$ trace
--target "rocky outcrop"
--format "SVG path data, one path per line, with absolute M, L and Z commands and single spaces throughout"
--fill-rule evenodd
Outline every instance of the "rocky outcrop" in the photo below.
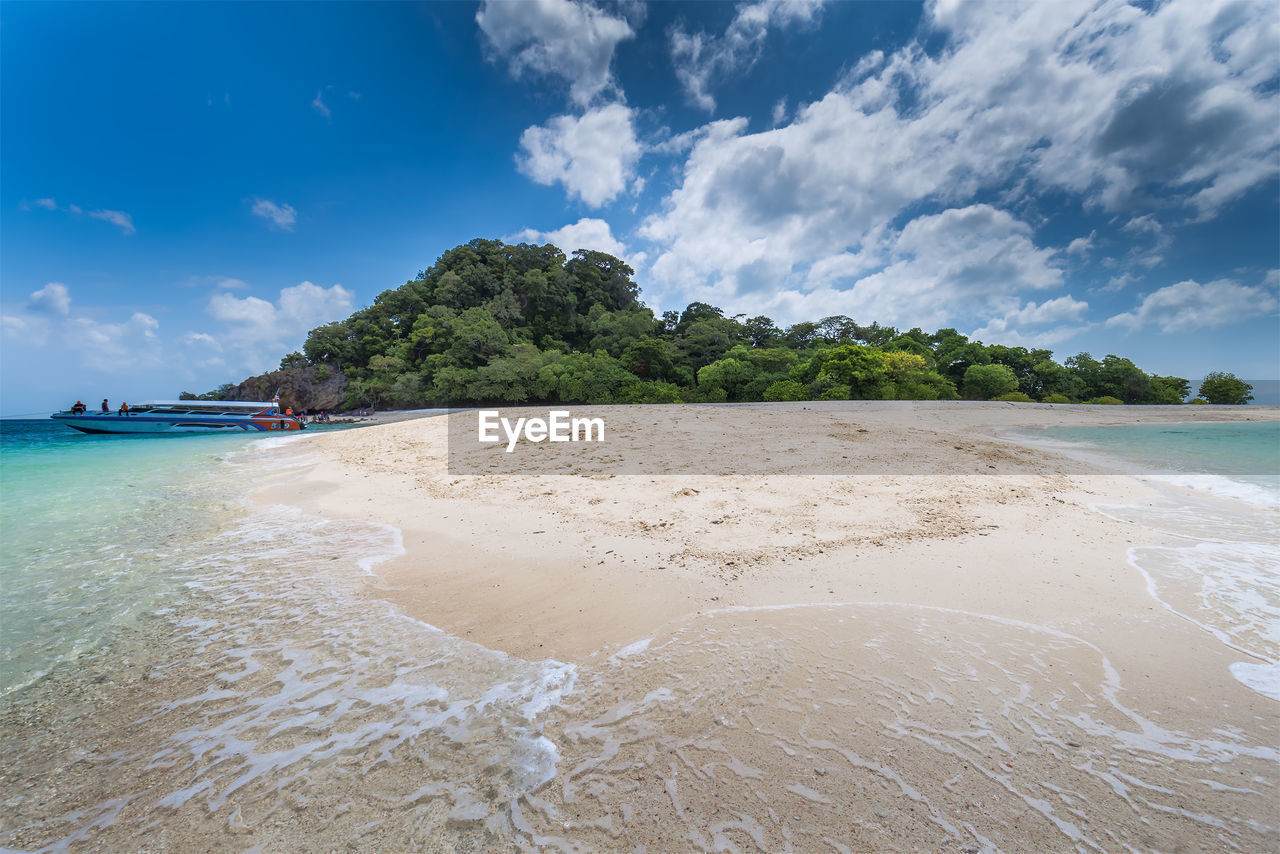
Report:
M 334 367 L 325 365 L 314 365 L 305 367 L 280 370 L 249 378 L 234 388 L 226 397 L 231 400 L 270 400 L 278 388 L 281 408 L 292 408 L 295 412 L 318 411 L 334 411 L 342 408 L 348 392 L 346 376 Z

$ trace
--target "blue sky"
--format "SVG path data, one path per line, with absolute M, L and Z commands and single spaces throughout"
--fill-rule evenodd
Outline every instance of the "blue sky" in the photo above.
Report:
M 1061 359 L 1081 351 L 1127 355 L 1148 371 L 1196 378 L 1213 369 L 1261 380 L 1280 376 L 1280 18 L 1271 2 L 1232 2 L 874 3 L 768 0 L 738 3 L 524 1 L 471 3 L 22 3 L 0 5 L 0 319 L 0 415 L 41 412 L 81 399 L 141 399 L 204 390 L 274 367 L 315 325 L 343 317 L 432 264 L 442 251 L 478 236 L 608 250 L 634 266 L 644 301 L 661 312 L 698 300 L 784 324 L 838 313 L 906 328 L 953 326 L 986 342 L 1048 346 Z

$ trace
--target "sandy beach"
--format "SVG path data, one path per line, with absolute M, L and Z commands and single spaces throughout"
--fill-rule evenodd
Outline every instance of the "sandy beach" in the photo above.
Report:
M 743 470 L 779 436 L 842 435 L 877 475 L 610 475 L 606 468 L 575 477 L 450 475 L 445 418 L 427 418 L 320 437 L 284 451 L 312 457 L 302 481 L 259 494 L 260 501 L 296 503 L 311 513 L 376 521 L 401 530 L 405 554 L 378 566 L 372 594 L 447 632 L 530 661 L 549 658 L 576 665 L 595 702 L 553 739 L 562 754 L 555 776 L 536 796 L 548 803 L 537 833 L 605 849 L 714 847 L 717 832 L 736 846 L 836 850 L 948 850 L 957 836 L 980 849 L 1056 850 L 1089 845 L 1203 849 L 1225 844 L 1219 829 L 1190 817 L 1217 800 L 1257 825 L 1242 848 L 1274 847 L 1275 755 L 1233 756 L 1220 784 L 1194 783 L 1213 770 L 1164 768 L 1142 782 L 1143 758 L 1126 772 L 1114 750 L 1128 728 L 1171 757 L 1191 736 L 1239 727 L 1259 744 L 1276 744 L 1277 704 L 1233 680 L 1228 667 L 1241 656 L 1159 605 L 1126 559 L 1129 548 L 1167 542 L 1170 537 L 1098 514 L 1090 505 L 1149 505 L 1169 500 L 1148 483 L 997 438 L 1014 427 L 1276 418 L 1274 410 L 1183 407 L 1140 408 L 875 403 L 840 407 L 809 404 L 684 408 L 714 435 L 733 436 Z M 670 472 L 693 467 L 708 448 L 652 431 L 653 408 L 591 408 Z M 1060 721 L 1096 715 L 1106 724 L 1068 737 L 1012 706 L 1055 707 Z M 645 717 L 625 736 L 580 722 Z M 1174 793 L 1158 811 L 1134 805 L 1143 790 Z M 656 702 L 651 694 L 698 682 L 688 697 Z M 998 476 L 939 473 L 942 459 Z
M 591 408 L 609 427 L 603 444 L 527 447 L 514 452 L 455 441 L 468 416 L 398 415 L 382 424 L 275 440 L 225 462 L 227 520 L 209 542 L 165 545 L 184 592 L 66 671 L 56 672 L 5 706 L 0 841 L 8 848 L 259 851 L 916 851 L 1277 850 L 1278 702 L 1233 676 L 1233 668 L 1268 666 L 1270 627 L 1229 632 L 1211 621 L 1200 584 L 1152 574 L 1150 555 L 1200 554 L 1197 536 L 1227 538 L 1232 530 L 1274 530 L 1274 510 L 1247 507 L 1026 442 L 1039 426 L 1277 419 L 1273 408 L 851 403 Z M 249 508 L 232 501 L 247 477 L 256 485 Z

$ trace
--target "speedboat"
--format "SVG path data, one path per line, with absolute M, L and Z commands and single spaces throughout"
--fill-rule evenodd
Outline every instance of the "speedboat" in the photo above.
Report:
M 284 431 L 305 429 L 305 425 L 299 418 L 279 411 L 278 401 L 227 401 L 171 400 L 145 403 L 130 407 L 127 412 L 76 412 L 69 410 L 50 415 L 54 420 L 85 433 L 131 434 L 138 433 L 201 433 L 235 431 Z

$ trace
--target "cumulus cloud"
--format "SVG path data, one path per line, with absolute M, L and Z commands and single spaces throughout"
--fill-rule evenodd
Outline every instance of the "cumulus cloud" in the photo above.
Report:
M 676 26 L 669 33 L 670 54 L 677 78 L 691 103 L 709 112 L 715 110 L 715 101 L 710 91 L 716 83 L 731 76 L 744 74 L 759 58 L 761 49 L 770 27 L 782 27 L 796 22 L 809 23 L 817 16 L 825 0 L 759 0 L 739 5 L 734 18 L 723 35 L 715 36 L 702 32 L 690 34 Z
M 1067 246 L 1066 251 L 1068 255 L 1074 255 L 1087 256 L 1092 249 L 1094 240 L 1096 236 L 1096 229 L 1089 234 L 1089 235 L 1073 239 Z
M 1162 288 L 1147 295 L 1131 311 L 1116 315 L 1107 320 L 1106 324 L 1136 330 L 1151 326 L 1157 327 L 1163 332 L 1187 332 L 1205 328 L 1216 328 L 1276 312 L 1278 303 L 1274 285 L 1267 282 L 1259 286 L 1245 286 L 1229 279 L 1221 279 L 1202 284 L 1194 280 L 1187 280 Z
M 287 231 L 293 231 L 296 220 L 296 210 L 289 204 L 277 204 L 271 201 L 263 199 L 257 199 L 252 206 L 252 213 L 269 220 L 277 227 Z
M 283 354 L 299 347 L 307 332 L 314 327 L 350 314 L 353 303 L 353 293 L 337 284 L 325 288 L 306 281 L 283 289 L 274 303 L 255 296 L 240 297 L 223 290 L 211 295 L 207 308 L 208 314 L 216 320 L 226 324 L 226 329 L 218 337 L 224 346 L 237 354 L 239 365 L 254 373 L 274 368 Z
M 643 150 L 636 137 L 632 111 L 620 103 L 589 110 L 580 117 L 565 115 L 553 117 L 546 125 L 527 128 L 521 136 L 521 154 L 517 156 L 518 169 L 536 182 L 547 185 L 562 183 L 570 197 L 577 197 L 590 206 L 599 207 L 624 192 L 635 179 L 635 167 Z
M 899 231 L 882 231 L 867 250 L 835 258 L 797 274 L 772 257 L 767 247 L 744 247 L 756 253 L 744 263 L 736 263 L 734 276 L 722 277 L 692 290 L 691 297 L 722 305 L 731 304 L 748 314 L 766 314 L 783 323 L 840 313 L 865 321 L 874 320 L 902 326 L 979 326 L 1019 308 L 1021 292 L 1053 290 L 1063 284 L 1063 274 L 1055 261 L 1056 251 L 1035 246 L 1030 226 L 1006 212 L 987 205 L 974 205 L 916 217 Z M 659 271 L 654 278 L 662 279 L 667 271 Z
M 115 361 L 136 358 L 140 343 L 154 354 L 154 350 L 150 345 L 156 342 L 159 323 L 153 316 L 140 312 L 134 312 L 126 323 L 102 323 L 87 317 L 76 317 L 71 322 L 75 333 L 80 340 L 80 347 L 97 354 L 98 358 Z
M 1062 193 L 1089 209 L 1110 211 L 1137 222 L 1127 234 L 1136 250 L 1118 262 L 1150 268 L 1161 262 L 1168 234 L 1134 216 L 1133 209 L 1157 199 L 1168 220 L 1213 216 L 1222 205 L 1276 175 L 1280 132 L 1273 46 L 1280 37 L 1280 20 L 1261 4 L 1220 5 L 1176 0 L 1146 8 L 1124 4 L 1063 0 L 1032 4 L 936 4 L 929 7 L 922 36 L 940 44 L 926 51 L 918 41 L 887 55 L 875 53 L 863 58 L 827 95 L 795 112 L 789 125 L 748 135 L 745 120 L 713 123 L 692 143 L 677 185 L 638 231 L 657 249 L 653 269 L 655 289 L 731 293 L 765 279 L 787 290 L 779 304 L 803 302 L 806 293 L 875 268 L 895 239 L 891 224 L 924 211 L 958 208 L 995 197 L 1012 210 L 1043 192 Z
M 1012 308 L 1002 316 L 990 319 L 987 324 L 971 333 L 972 339 L 993 342 L 1013 346 L 1051 347 L 1081 332 L 1085 327 L 1080 322 L 1084 313 L 1088 308 L 1088 303 L 1067 295 L 1039 303 L 1029 302 L 1018 308 Z M 1059 325 L 1044 328 L 1053 324 Z
M 75 354 L 86 368 L 108 372 L 120 371 L 143 365 L 159 365 L 165 360 L 158 336 L 159 322 L 146 312 L 134 312 L 125 322 L 102 321 L 99 310 L 92 313 L 75 309 L 69 288 L 62 283 L 52 282 L 30 294 L 21 310 L 3 315 L 3 330 L 6 338 L 24 348 L 38 349 L 55 344 L 60 354 Z
M 620 42 L 634 37 L 635 33 L 625 17 L 610 15 L 591 3 L 574 0 L 484 0 L 476 14 L 476 21 L 496 56 L 506 60 L 511 74 L 518 78 L 525 70 L 567 81 L 572 102 L 587 107 L 600 93 L 616 88 L 611 68 L 614 51 Z
M 50 282 L 45 287 L 30 294 L 27 305 L 28 309 L 38 313 L 65 316 L 69 315 L 71 300 L 68 289 L 64 284 L 56 282 Z
M 609 223 L 604 220 L 584 217 L 576 222 L 553 231 L 540 231 L 529 228 L 503 239 L 509 242 L 527 242 L 541 245 L 549 243 L 559 248 L 568 255 L 579 249 L 598 250 L 624 259 L 628 248 L 613 236 Z
M 976 205 L 915 218 L 892 240 L 888 264 L 881 270 L 856 280 L 842 302 L 853 310 L 853 316 L 870 317 L 893 323 L 913 325 L 942 326 L 962 318 L 982 319 L 995 314 L 1007 315 L 1009 303 L 1022 291 L 1051 289 L 1062 285 L 1063 274 L 1053 261 L 1053 250 L 1035 247 L 1030 227 L 1007 213 L 987 205 Z

